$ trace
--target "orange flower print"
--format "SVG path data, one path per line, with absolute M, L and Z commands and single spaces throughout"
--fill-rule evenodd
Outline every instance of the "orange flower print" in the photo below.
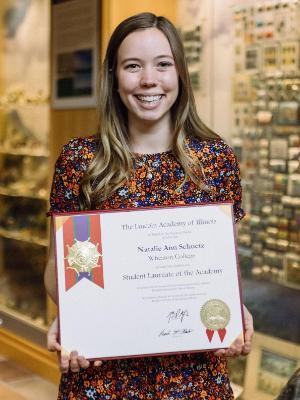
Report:
M 62 375 L 59 389 L 58 400 L 134 400 L 139 399 L 165 400 L 169 399 L 184 400 L 188 399 L 203 400 L 233 400 L 233 394 L 229 382 L 226 360 L 209 353 L 180 354 L 171 356 L 149 357 L 104 361 L 101 367 L 91 367 L 78 373 L 68 373 Z M 166 206 L 191 204 L 233 200 L 234 220 L 239 221 L 245 215 L 241 205 L 241 189 L 239 167 L 232 150 L 222 139 L 202 140 L 193 137 L 186 139 L 186 149 L 195 162 L 200 164 L 204 173 L 205 184 L 210 190 L 203 190 L 188 177 L 183 186 L 184 170 L 171 151 L 156 154 L 136 155 L 133 161 L 133 170 L 129 179 L 101 204 L 94 204 L 94 208 L 107 210 L 125 208 Z M 85 172 L 98 150 L 97 140 L 93 137 L 72 139 L 63 149 L 56 163 L 50 198 L 49 216 L 54 212 L 80 211 L 79 193 L 80 183 Z

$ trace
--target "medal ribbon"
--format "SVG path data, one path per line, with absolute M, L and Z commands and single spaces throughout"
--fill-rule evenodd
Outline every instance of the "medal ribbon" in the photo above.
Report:
M 90 217 L 82 215 L 84 216 L 74 216 L 73 220 L 74 234 L 74 238 L 81 242 L 89 240 L 90 227 L 89 224 L 89 218 Z M 92 281 L 91 276 L 91 272 L 79 272 L 76 277 L 76 283 L 80 281 L 81 279 L 86 278 Z
M 78 282 L 82 279 L 85 278 L 104 288 L 102 257 L 99 256 L 96 264 L 90 272 L 80 271 L 78 274 L 77 271 L 70 267 L 67 257 L 69 251 L 68 246 L 71 247 L 76 243 L 75 239 L 81 242 L 88 241 L 96 246 L 99 253 L 102 254 L 101 233 L 100 216 L 98 213 L 93 215 L 84 215 L 72 216 L 64 223 L 63 228 L 64 246 L 65 268 L 66 291 L 73 287 Z
M 218 329 L 217 331 L 221 342 L 223 342 L 224 339 L 226 334 L 226 329 L 224 328 L 222 329 Z M 211 342 L 215 331 L 216 330 L 206 329 L 206 333 L 209 340 L 209 342 Z

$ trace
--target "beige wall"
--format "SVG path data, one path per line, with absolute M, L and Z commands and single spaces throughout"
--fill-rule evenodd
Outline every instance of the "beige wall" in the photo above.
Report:
M 201 63 L 197 69 L 200 71 L 200 89 L 194 91 L 198 114 L 203 121 L 213 130 L 230 143 L 232 132 L 231 120 L 232 110 L 232 102 L 231 98 L 232 88 L 233 62 L 233 27 L 231 15 L 232 11 L 230 5 L 233 0 L 198 0 L 198 2 L 190 2 L 187 0 L 177 0 L 178 6 L 178 14 L 180 17 L 178 24 L 182 29 L 189 30 L 193 29 L 196 25 L 201 25 L 201 36 L 202 42 Z

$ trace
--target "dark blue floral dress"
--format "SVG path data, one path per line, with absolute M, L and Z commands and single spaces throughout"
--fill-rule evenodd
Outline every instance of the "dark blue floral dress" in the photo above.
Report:
M 58 396 L 58 400 L 118 400 L 159 399 L 172 400 L 179 399 L 232 400 L 233 396 L 229 381 L 226 361 L 225 357 L 217 357 L 211 352 L 198 353 L 105 361 L 101 367 L 90 367 L 77 373 L 70 372 L 62 375 Z M 229 200 L 234 201 L 234 211 L 236 222 L 245 215 L 241 207 L 241 191 L 239 167 L 231 148 L 220 139 L 205 141 L 190 137 L 186 142 L 191 155 L 202 164 L 208 191 L 202 190 L 189 180 L 178 190 L 184 176 L 181 166 L 170 151 L 154 154 L 136 154 L 134 161 L 134 172 L 130 180 L 117 190 L 101 207 L 106 209 L 200 203 Z M 97 148 L 97 143 L 94 137 L 73 139 L 64 147 L 56 163 L 50 199 L 50 216 L 52 212 L 80 211 L 78 198 L 81 177 L 94 155 Z

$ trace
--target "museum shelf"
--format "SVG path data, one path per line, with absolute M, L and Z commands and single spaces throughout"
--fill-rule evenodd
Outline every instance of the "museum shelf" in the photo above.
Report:
M 0 237 L 2 237 L 8 239 L 19 241 L 35 245 L 44 247 L 48 247 L 48 239 L 37 236 L 32 235 L 30 232 L 10 231 L 0 228 Z

